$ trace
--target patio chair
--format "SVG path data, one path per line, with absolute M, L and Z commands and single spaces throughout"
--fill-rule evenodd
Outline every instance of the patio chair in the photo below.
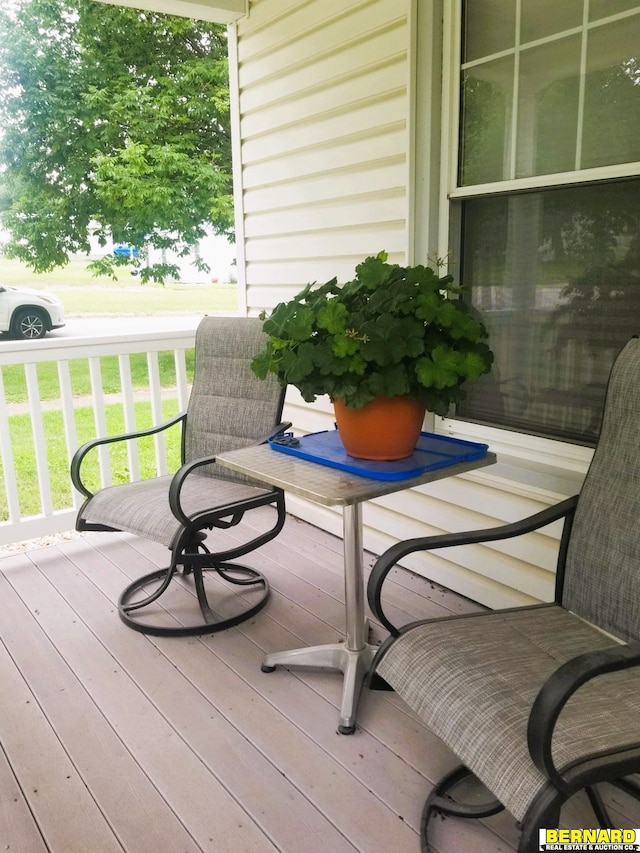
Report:
M 599 440 L 581 493 L 522 521 L 495 528 L 409 540 L 392 546 L 374 565 L 367 594 L 373 612 L 392 634 L 378 650 L 372 666 L 370 687 L 393 688 L 463 764 L 437 784 L 424 805 L 421 830 L 422 850 L 429 850 L 427 835 L 432 814 L 484 817 L 506 808 L 520 825 L 519 852 L 538 851 L 538 829 L 558 827 L 562 805 L 578 791 L 585 789 L 601 828 L 612 826 L 597 785 L 611 782 L 637 798 L 640 790 L 628 776 L 640 772 L 640 411 L 640 340 L 632 339 L 619 354 L 611 372 Z M 563 518 L 554 602 L 423 621 L 396 628 L 384 613 L 381 588 L 390 569 L 411 552 L 502 540 L 532 531 Z M 471 800 L 469 787 L 481 788 L 478 781 L 491 793 L 483 805 Z
M 249 368 L 252 357 L 265 346 L 261 320 L 256 319 L 204 317 L 197 330 L 195 345 L 195 373 L 187 411 L 158 426 L 136 433 L 93 440 L 82 446 L 72 459 L 71 476 L 75 487 L 87 498 L 77 514 L 76 528 L 81 531 L 96 530 L 125 531 L 165 545 L 170 551 L 170 565 L 132 581 L 123 591 L 118 602 L 119 616 L 130 628 L 153 635 L 195 635 L 220 631 L 251 617 L 266 605 L 269 594 L 268 580 L 258 571 L 233 561 L 274 538 L 281 531 L 285 518 L 284 492 L 234 473 L 215 464 L 217 453 L 261 442 L 290 425 L 280 423 L 285 392 L 275 380 L 258 380 Z M 180 423 L 182 442 L 182 466 L 175 474 L 107 487 L 93 494 L 81 478 L 81 466 L 88 453 L 99 446 L 161 432 Z M 271 505 L 275 508 L 275 516 L 262 517 L 243 531 L 245 538 L 225 539 L 217 551 L 209 531 L 236 527 L 248 511 Z M 182 624 L 168 624 L 167 608 Z M 164 608 L 157 603 L 162 595 Z

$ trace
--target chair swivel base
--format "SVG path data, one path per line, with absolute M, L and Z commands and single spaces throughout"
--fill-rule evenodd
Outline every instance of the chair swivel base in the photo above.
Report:
M 118 610 L 121 620 L 129 627 L 139 632 L 155 636 L 194 636 L 217 632 L 239 624 L 251 618 L 265 606 L 271 593 L 267 579 L 257 570 L 236 563 L 224 562 L 212 567 L 193 567 L 183 572 L 183 577 L 193 577 L 200 612 L 196 624 L 170 626 L 153 623 L 146 609 L 160 598 L 169 588 L 177 570 L 175 566 L 161 569 L 136 579 L 123 590 L 118 601 Z M 204 584 L 204 572 L 215 572 L 219 578 L 234 586 L 249 587 L 258 594 L 257 600 L 253 597 L 249 603 L 243 601 L 240 596 L 233 597 L 241 609 L 228 616 L 223 616 L 214 612 L 209 602 Z M 154 591 L 142 598 L 135 598 L 137 592 L 153 584 L 157 585 Z M 159 618 L 166 620 L 166 613 L 171 611 L 164 611 Z
M 455 799 L 452 794 L 454 788 L 466 780 L 476 780 L 474 775 L 467 767 L 460 765 L 448 774 L 437 784 L 428 797 L 423 808 L 420 827 L 421 853 L 430 853 L 431 849 L 428 842 L 428 831 L 430 820 L 434 814 L 441 816 L 453 816 L 465 818 L 481 818 L 497 814 L 504 809 L 502 803 L 495 799 L 483 803 L 471 802 L 462 802 Z

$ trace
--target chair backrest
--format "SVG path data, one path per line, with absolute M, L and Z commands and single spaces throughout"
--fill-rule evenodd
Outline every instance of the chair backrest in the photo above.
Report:
M 250 367 L 251 360 L 264 346 L 267 339 L 262 330 L 262 320 L 249 318 L 205 317 L 200 323 L 196 332 L 194 380 L 187 411 L 184 440 L 184 458 L 185 462 L 246 446 L 268 434 L 281 420 L 285 392 L 272 374 L 264 380 L 256 378 Z M 201 468 L 201 472 L 222 478 L 247 482 L 245 478 L 219 466 Z
M 600 435 L 591 465 L 581 491 L 569 543 L 561 602 L 563 606 L 625 641 L 640 640 L 640 340 L 634 337 L 624 348 L 615 361 L 609 380 Z

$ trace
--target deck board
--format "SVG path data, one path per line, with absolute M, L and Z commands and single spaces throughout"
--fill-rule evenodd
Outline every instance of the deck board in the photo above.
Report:
M 338 675 L 300 670 L 259 671 L 264 652 L 335 640 L 342 636 L 344 615 L 341 540 L 290 517 L 281 535 L 245 560 L 268 575 L 273 593 L 265 610 L 235 628 L 203 638 L 159 638 L 132 631 L 119 621 L 115 601 L 127 582 L 164 564 L 166 549 L 128 535 L 92 534 L 0 559 L 0 679 L 0 848 L 23 853 L 150 853 L 327 853 L 419 853 L 419 818 L 425 795 L 456 760 L 392 692 L 364 692 L 355 735 L 347 737 L 336 734 L 342 680 Z M 509 815 L 503 814 L 482 822 L 448 820 L 434 828 L 434 850 L 440 853 L 502 853 L 515 849 L 517 834 Z M 400 572 L 391 581 L 390 610 L 412 618 L 470 611 L 475 605 L 414 576 Z M 171 614 L 159 608 L 160 617 L 171 625 L 194 600 L 188 582 L 174 589 Z M 639 818 L 616 793 L 614 805 L 621 820 Z M 572 806 L 571 820 L 583 820 L 583 805 Z M 218 534 L 231 543 L 238 530 Z M 373 637 L 383 637 L 382 628 L 372 624 Z

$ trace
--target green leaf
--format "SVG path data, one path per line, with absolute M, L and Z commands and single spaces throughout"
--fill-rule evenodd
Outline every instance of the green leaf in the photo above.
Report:
M 460 354 L 444 346 L 437 348 L 431 353 L 431 357 L 424 357 L 417 362 L 416 372 L 421 384 L 428 388 L 444 389 L 457 383 L 463 369 L 462 358 Z
M 424 325 L 409 317 L 396 318 L 389 314 L 384 314 L 377 319 L 364 324 L 361 331 L 366 338 L 361 347 L 361 352 L 364 359 L 383 367 L 390 364 L 396 364 L 406 357 L 418 357 L 424 350 Z
M 280 367 L 284 376 L 286 383 L 295 385 L 305 379 L 308 374 L 314 369 L 314 348 L 309 342 L 301 345 L 294 351 L 290 349 L 282 352 Z
M 432 323 L 436 321 L 440 308 L 441 302 L 441 298 L 437 292 L 430 292 L 426 293 L 422 293 L 417 297 L 416 304 L 416 316 L 428 323 Z
M 466 377 L 470 379 L 476 378 L 483 374 L 488 372 L 493 361 L 493 355 L 486 345 L 480 344 L 477 348 L 461 353 L 462 369 Z
M 264 321 L 263 328 L 265 333 L 271 336 L 294 341 L 304 341 L 310 338 L 314 330 L 314 313 L 311 308 L 296 301 L 278 304 L 268 319 Z
M 349 371 L 351 360 L 349 357 L 340 357 L 335 355 L 331 350 L 324 348 L 315 348 L 313 362 L 314 366 L 318 368 L 321 374 L 326 375 L 335 375 L 340 376 Z
M 460 321 L 462 317 L 458 303 L 450 299 L 444 299 L 439 306 L 436 316 L 436 321 L 445 328 L 449 328 L 454 326 Z
M 441 290 L 444 282 L 432 268 L 421 265 L 405 269 L 405 279 L 413 285 L 418 285 L 418 289 L 420 293 L 427 293 Z
M 451 337 L 457 340 L 464 338 L 469 341 L 474 342 L 479 341 L 482 337 L 486 337 L 486 331 L 482 323 L 467 314 L 463 315 L 459 314 L 456 319 L 455 323 L 451 324 L 450 331 Z
M 358 376 L 364 376 L 367 370 L 367 363 L 358 352 L 350 361 L 349 366 L 349 372 Z
M 381 252 L 376 256 L 369 257 L 356 267 L 356 275 L 357 279 L 365 290 L 375 290 L 382 284 L 387 281 L 392 270 L 398 268 L 386 263 L 387 257 L 386 252 Z
M 326 329 L 330 334 L 336 335 L 345 330 L 348 316 L 348 311 L 345 305 L 335 298 L 329 300 L 317 311 L 317 324 L 320 329 Z
M 258 378 L 265 379 L 271 371 L 276 372 L 277 366 L 279 359 L 274 359 L 272 348 L 268 346 L 254 357 L 251 363 L 251 368 Z
M 354 335 L 341 334 L 336 336 L 332 346 L 332 351 L 335 356 L 339 358 L 343 358 L 348 356 L 352 356 L 359 352 L 361 344 L 359 339 Z
M 392 396 L 409 394 L 411 390 L 410 378 L 404 365 L 398 364 L 386 368 L 373 375 L 369 380 L 369 384 L 372 391 L 376 396 Z
M 376 395 L 370 390 L 366 384 L 360 381 L 345 381 L 341 384 L 336 384 L 335 390 L 331 397 L 345 400 L 346 405 L 352 408 L 360 408 L 373 400 Z

